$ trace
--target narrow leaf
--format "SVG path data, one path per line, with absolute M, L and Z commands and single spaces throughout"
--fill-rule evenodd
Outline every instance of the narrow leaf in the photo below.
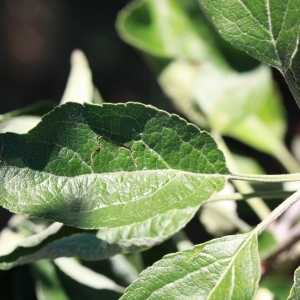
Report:
M 242 234 L 244 235 L 230 236 L 213 240 L 203 244 L 195 246 L 194 248 L 177 253 L 168 255 L 141 273 L 138 279 L 129 286 L 121 299 L 144 299 L 152 299 L 229 299 L 249 300 L 253 298 L 257 290 L 260 273 L 259 260 L 257 246 L 257 237 L 254 233 Z

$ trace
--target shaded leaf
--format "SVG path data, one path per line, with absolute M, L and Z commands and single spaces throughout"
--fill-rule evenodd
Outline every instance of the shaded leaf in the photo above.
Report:
M 0 124 L 0 132 L 3 133 L 7 132 L 11 132 L 20 133 L 18 134 L 26 133 L 33 128 L 40 122 L 41 118 L 36 116 L 23 115 L 21 116 L 17 116 L 11 119 L 4 121 L 3 120 Z
M 82 265 L 76 260 L 73 258 L 56 258 L 55 263 L 59 268 L 62 271 L 67 275 L 78 282 L 85 285 L 95 289 L 102 290 L 102 289 L 111 290 L 121 293 L 124 293 L 125 288 L 117 284 L 112 280 L 107 277 L 92 270 Z
M 125 293 L 121 298 L 122 300 L 129 299 L 194 299 L 233 299 L 248 300 L 253 298 L 258 287 L 258 282 L 260 275 L 259 260 L 257 248 L 257 238 L 255 234 L 250 233 L 236 236 L 228 236 L 223 238 L 212 240 L 204 244 L 198 245 L 191 249 L 177 253 L 168 255 L 141 273 L 138 279 L 127 288 Z
M 146 249 L 162 242 L 186 225 L 186 224 L 193 216 L 198 208 L 189 208 L 179 211 L 174 211 L 158 216 L 146 221 L 99 231 L 93 230 L 88 231 L 65 226 L 56 222 L 40 233 L 31 236 L 21 241 L 19 236 L 17 246 L 12 240 L 14 248 L 7 254 L 0 256 L 0 269 L 9 269 L 13 267 L 43 259 L 54 259 L 60 257 L 78 257 L 87 260 L 96 260 L 105 259 L 119 253 L 131 252 Z M 7 240 L 2 242 L 9 244 Z

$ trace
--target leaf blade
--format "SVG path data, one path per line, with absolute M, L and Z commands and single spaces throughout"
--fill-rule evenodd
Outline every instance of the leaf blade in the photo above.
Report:
M 126 290 L 125 294 L 121 298 L 122 300 L 131 299 L 189 299 L 193 298 L 202 299 L 252 299 L 255 294 L 258 285 L 259 273 L 259 261 L 257 247 L 257 236 L 250 233 L 245 235 L 230 236 L 210 241 L 188 250 L 166 256 L 161 260 L 141 273 L 139 278 L 130 286 Z
M 228 172 L 224 157 L 209 134 L 201 131 L 177 116 L 168 114 L 151 107 L 132 103 L 115 105 L 111 104 L 98 105 L 69 103 L 58 108 L 44 117 L 42 122 L 27 134 L 23 135 L 8 133 L 0 135 L 0 145 L 3 159 L 0 174 L 1 205 L 16 213 L 51 219 L 72 226 L 91 229 L 96 228 L 109 228 L 128 225 L 146 220 L 169 211 L 198 206 L 215 192 L 220 190 L 225 183 Z
M 284 73 L 290 68 L 293 73 L 293 75 L 297 82 L 298 89 L 300 88 L 299 81 L 300 74 L 298 69 L 300 56 L 299 41 L 300 28 L 299 11 L 299 1 L 295 0 L 285 1 L 275 1 L 269 0 L 257 2 L 246 0 L 241 1 L 233 0 L 215 1 L 199 0 L 213 17 L 213 21 L 219 29 L 222 37 L 238 48 L 245 51 L 252 56 L 272 66 L 277 68 Z

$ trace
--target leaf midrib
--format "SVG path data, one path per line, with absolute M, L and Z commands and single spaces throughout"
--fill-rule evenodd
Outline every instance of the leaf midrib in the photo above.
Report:
M 224 174 L 220 173 L 210 174 L 187 171 L 176 169 L 165 169 L 143 170 L 125 171 L 109 172 L 97 173 L 93 172 L 93 173 L 74 175 L 75 176 L 61 175 L 55 174 L 45 171 L 34 170 L 29 168 L 19 167 L 13 167 L 15 171 L 16 169 L 21 171 L 22 170 L 26 171 L 39 173 L 48 175 L 49 177 L 62 178 L 67 178 L 69 179 L 81 177 L 98 176 L 116 175 L 121 174 L 119 175 L 126 174 L 136 174 L 141 173 L 148 174 L 146 173 L 173 172 L 179 172 L 176 175 L 182 174 L 192 176 L 203 176 L 208 178 L 223 177 L 227 179 L 231 177 L 229 173 Z M 12 167 L 4 167 L 1 169 L 10 170 Z

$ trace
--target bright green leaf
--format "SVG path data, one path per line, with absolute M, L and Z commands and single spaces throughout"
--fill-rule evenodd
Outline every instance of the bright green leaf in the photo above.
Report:
M 12 211 L 20 214 L 51 219 L 65 224 L 83 228 L 113 228 L 146 221 L 169 212 L 198 206 L 209 198 L 213 193 L 221 190 L 225 183 L 228 172 L 223 155 L 210 135 L 175 115 L 171 115 L 152 107 L 134 103 L 98 105 L 69 103 L 57 108 L 43 118 L 41 123 L 27 134 L 22 135 L 7 133 L 0 135 L 1 162 L 0 175 L 0 183 L 1 205 Z
M 252 56 L 266 63 L 279 69 L 284 73 L 290 68 L 297 83 L 298 88 L 300 88 L 300 71 L 299 73 L 300 57 L 299 39 L 300 29 L 300 17 L 299 19 L 300 9 L 299 0 L 284 0 L 280 1 L 274 0 L 257 1 L 247 0 L 219 0 L 215 1 L 207 0 L 199 0 L 212 16 L 214 22 L 219 29 L 221 36 L 230 42 L 236 47 L 247 52 Z
M 229 236 L 223 238 L 212 240 L 188 250 L 168 255 L 141 273 L 138 279 L 127 288 L 122 300 L 129 299 L 143 300 L 158 299 L 178 299 L 182 300 L 186 299 L 233 299 L 246 300 L 253 299 L 257 289 L 260 275 L 260 270 L 258 253 L 257 248 L 257 235 L 250 233 L 241 235 Z
M 35 279 L 35 283 L 36 293 L 37 299 L 50 300 L 56 299 L 57 300 L 70 300 L 70 299 L 65 292 L 56 272 L 55 267 L 52 262 L 47 260 L 43 260 L 35 263 L 31 265 L 32 272 Z

